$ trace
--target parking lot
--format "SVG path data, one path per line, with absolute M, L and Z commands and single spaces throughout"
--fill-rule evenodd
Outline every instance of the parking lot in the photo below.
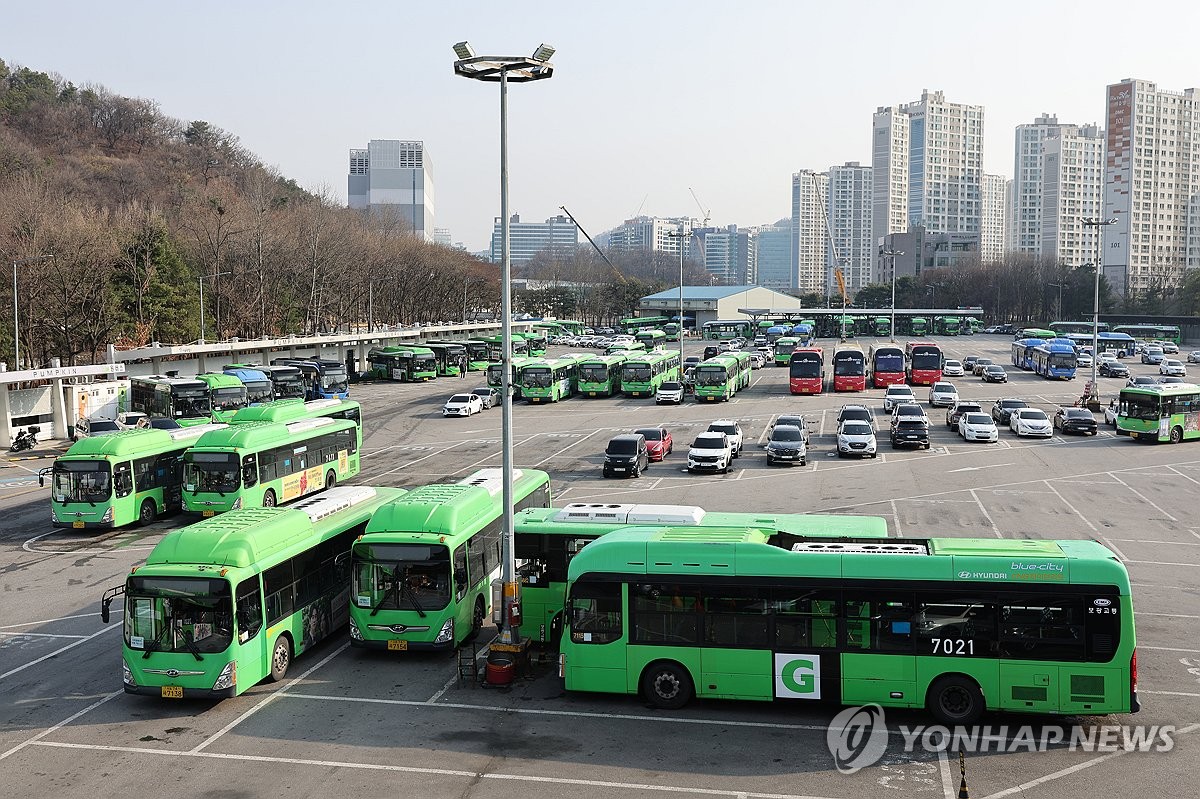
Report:
M 691 796 L 766 797 L 957 796 L 958 758 L 903 751 L 900 727 L 930 723 L 925 714 L 889 712 L 889 747 L 881 762 L 849 776 L 836 772 L 825 740 L 828 723 L 840 708 L 710 701 L 696 702 L 677 712 L 651 710 L 632 696 L 566 694 L 548 662 L 508 689 L 459 686 L 454 656 L 351 651 L 343 634 L 298 659 L 288 679 L 215 704 L 128 696 L 121 691 L 119 622 L 100 624 L 100 593 L 121 581 L 177 520 L 92 536 L 50 529 L 47 492 L 35 483 L 40 462 L 20 461 L 1 471 L 0 588 L 0 777 L 12 796 L 182 795 L 189 796 L 344 795 L 363 792 L 435 797 L 528 795 L 542 797 Z M 755 369 L 751 386 L 727 403 L 656 406 L 649 400 L 582 398 L 514 409 L 515 464 L 551 473 L 555 505 L 587 501 L 687 504 L 711 510 L 844 513 L 881 516 L 892 535 L 1097 539 L 1125 561 L 1134 585 L 1142 713 L 1101 722 L 1177 726 L 1172 752 L 1097 753 L 1056 748 L 1043 753 L 967 753 L 969 796 L 1191 795 L 1200 719 L 1200 523 L 1193 518 L 1200 484 L 1200 444 L 1144 445 L 1116 435 L 1101 422 L 1098 435 L 1019 439 L 1002 426 L 997 443 L 968 443 L 945 427 L 945 409 L 930 410 L 930 449 L 891 449 L 880 391 L 790 397 L 785 368 Z M 476 373 L 424 384 L 362 384 L 351 391 L 364 410 L 363 485 L 411 486 L 460 479 L 479 467 L 499 465 L 499 408 L 464 418 L 442 418 L 440 406 L 449 395 L 484 383 Z M 950 378 L 962 396 L 988 408 L 999 397 L 1019 397 L 1049 413 L 1078 399 L 1089 376 L 1055 383 L 1008 366 L 1011 336 L 935 337 L 952 359 L 977 354 L 1007 366 L 1009 384 L 985 384 L 977 377 Z M 604 445 L 612 435 L 660 423 L 675 435 L 675 452 L 634 479 L 601 477 Z M 745 451 L 728 474 L 688 474 L 686 446 L 717 417 L 739 420 L 746 437 Z M 774 417 L 798 411 L 813 422 L 807 466 L 768 467 L 761 444 Z M 872 407 L 880 433 L 877 459 L 836 458 L 834 419 L 845 401 Z M 989 715 L 985 720 L 1001 740 L 1022 724 L 1054 722 L 1044 717 Z M 1124 379 L 1100 378 L 1102 401 L 1116 395 Z M 1134 374 L 1157 374 L 1157 368 L 1125 359 Z M 687 354 L 700 354 L 701 342 L 688 342 Z

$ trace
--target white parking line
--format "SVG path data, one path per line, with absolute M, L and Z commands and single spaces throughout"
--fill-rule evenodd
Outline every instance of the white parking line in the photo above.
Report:
M 1119 483 L 1127 488 L 1147 504 L 1152 507 L 1169 520 L 1175 522 L 1179 521 L 1175 517 L 1164 510 L 1139 491 L 1123 481 L 1112 472 L 1106 473 Z M 1134 470 L 1122 470 L 1128 472 Z
M 408 462 L 387 471 L 371 475 L 369 479 L 374 480 L 402 470 L 433 457 L 440 455 L 466 442 L 457 442 L 451 445 L 424 456 Z
M 20 627 L 32 626 L 82 618 L 93 618 L 98 614 L 94 613 L 78 614 L 63 617 L 5 625 L 0 626 L 0 628 L 5 630 Z
M 107 626 L 92 634 L 27 663 L 9 670 L 0 675 L 1 680 L 63 653 L 87 642 L 98 636 L 115 629 L 120 629 L 120 625 Z
M 580 443 L 588 439 L 598 431 L 593 431 L 575 440 L 551 455 L 539 461 L 533 465 L 533 468 L 537 468 L 565 452 Z
M 0 631 L 0 636 L 28 637 L 35 638 L 68 639 L 81 639 L 87 637 L 82 635 L 55 634 L 12 631 Z
M 981 512 L 991 527 L 993 532 L 997 538 L 1002 538 L 1003 536 L 977 494 L 975 489 L 970 489 L 969 492 L 977 504 Z
M 85 708 L 75 713 L 53 726 L 0 754 L 0 761 L 31 745 L 37 745 L 42 739 L 108 701 L 123 693 L 123 689 L 112 692 Z
M 1096 526 L 1089 520 L 1071 503 L 1047 480 L 1041 481 L 1058 497 L 1059 501 L 1075 514 L 1086 524 L 1088 528 L 1094 532 L 1098 532 Z M 1123 560 L 1127 559 L 1117 550 L 1115 546 L 1111 546 Z
M 893 518 L 895 523 L 896 537 L 903 537 L 903 535 L 900 518 L 895 500 L 890 500 L 890 504 Z

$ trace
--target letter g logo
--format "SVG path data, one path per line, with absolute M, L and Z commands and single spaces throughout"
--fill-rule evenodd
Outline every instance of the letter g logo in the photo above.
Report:
M 802 694 L 811 694 L 814 686 L 814 664 L 811 660 L 803 659 L 798 659 L 792 661 L 785 666 L 781 676 L 782 683 L 790 690 Z

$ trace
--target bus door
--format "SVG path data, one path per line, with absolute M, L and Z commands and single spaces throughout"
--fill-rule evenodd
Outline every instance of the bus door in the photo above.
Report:
M 267 635 L 263 633 L 264 619 L 264 609 L 259 575 L 255 574 L 238 583 L 235 589 L 235 608 L 237 648 L 236 658 L 240 663 L 243 674 L 250 675 L 267 674 L 270 670 L 267 660 Z
M 880 703 L 886 705 L 906 704 L 916 707 L 923 706 L 925 697 L 916 695 L 916 659 L 913 648 L 913 594 L 907 591 L 848 593 L 844 601 L 845 645 L 841 660 L 843 689 L 841 701 L 846 704 Z

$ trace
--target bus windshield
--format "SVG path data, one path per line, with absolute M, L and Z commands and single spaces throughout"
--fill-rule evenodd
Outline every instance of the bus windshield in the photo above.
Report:
M 270 402 L 273 397 L 273 388 L 272 383 L 268 380 L 262 381 L 252 381 L 245 384 L 247 392 L 247 399 L 250 404 Z
M 727 380 L 727 376 L 724 367 L 697 367 L 695 374 L 696 384 L 700 386 L 720 386 L 725 384 Z
M 1065 353 L 1056 353 L 1050 355 L 1048 361 L 1050 366 L 1057 367 L 1062 367 L 1069 368 L 1077 366 L 1075 354 Z
M 204 388 L 193 388 L 191 389 L 179 389 L 173 390 L 173 404 L 176 417 L 187 418 L 197 418 L 211 415 L 212 405 L 208 390 Z
M 124 621 L 125 642 L 130 648 L 153 652 L 189 652 L 198 657 L 204 653 L 218 653 L 228 648 L 232 641 L 232 604 L 229 584 L 226 580 L 209 578 L 133 576 L 129 578 L 126 588 L 126 607 Z
M 623 381 L 636 382 L 642 382 L 649 381 L 651 377 L 651 371 L 649 365 L 638 365 L 634 366 L 625 366 L 623 370 Z
M 95 503 L 107 500 L 111 493 L 111 475 L 108 463 L 104 461 L 67 461 L 53 464 L 53 497 L 60 502 L 84 502 Z
M 860 376 L 864 374 L 864 365 L 861 357 L 854 355 L 848 356 L 840 356 L 834 360 L 834 372 L 835 376 Z
M 608 367 L 603 365 L 596 364 L 579 366 L 579 379 L 583 381 L 594 382 L 606 382 L 609 377 Z
M 348 377 L 344 368 L 340 367 L 325 368 L 321 378 L 321 388 L 330 391 L 345 391 L 348 387 Z
M 805 378 L 813 378 L 821 376 L 821 363 L 817 360 L 802 360 L 793 358 L 790 364 L 790 377 Z
M 914 352 L 911 357 L 911 367 L 916 370 L 933 370 L 940 369 L 942 362 L 940 353 L 936 352 Z
M 236 491 L 240 486 L 237 457 L 234 453 L 214 452 L 188 452 L 185 456 L 185 483 L 187 490 L 197 493 L 203 491 L 224 494 Z
M 369 607 L 373 610 L 409 610 L 423 612 L 444 609 L 451 600 L 451 577 L 449 551 L 445 545 L 409 544 L 371 544 L 356 546 L 352 590 L 356 605 L 361 608 Z M 459 583 L 465 585 L 467 576 L 459 575 Z
M 903 356 L 897 352 L 896 354 L 877 354 L 875 357 L 875 371 L 880 372 L 893 372 L 898 373 L 904 371 L 903 362 Z
M 236 410 L 247 406 L 247 390 L 245 386 L 237 387 L 220 388 L 212 391 L 212 405 L 214 411 Z
M 294 398 L 303 399 L 306 395 L 305 385 L 302 377 L 298 373 L 295 375 L 273 378 L 274 389 L 277 399 L 287 399 Z
M 1160 405 L 1158 397 L 1149 395 L 1135 394 L 1122 394 L 1120 400 L 1120 414 L 1132 419 L 1149 420 L 1156 420 L 1160 418 Z
M 524 370 L 522 380 L 524 385 L 530 387 L 550 387 L 552 378 L 551 370 L 544 367 L 536 367 Z

